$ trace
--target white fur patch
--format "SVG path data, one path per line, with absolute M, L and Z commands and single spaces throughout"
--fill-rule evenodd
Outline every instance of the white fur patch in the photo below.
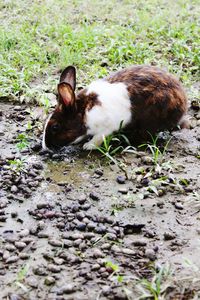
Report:
M 98 80 L 93 82 L 89 85 L 87 90 L 87 94 L 94 93 L 98 94 L 98 101 L 100 101 L 100 105 L 95 105 L 92 109 L 86 112 L 86 125 L 88 129 L 86 134 L 93 135 L 93 139 L 92 140 L 95 144 L 93 148 L 97 145 L 100 145 L 103 140 L 103 136 L 106 136 L 118 130 L 122 121 L 122 127 L 125 127 L 131 120 L 131 104 L 128 93 L 126 85 L 123 83 L 110 83 L 106 81 L 102 80 Z M 89 146 L 92 147 L 92 145 Z
M 44 128 L 43 136 L 42 141 L 42 148 L 45 150 L 49 149 L 48 148 L 46 145 L 45 141 L 46 131 L 47 125 L 52 115 L 53 114 L 50 114 L 46 121 Z

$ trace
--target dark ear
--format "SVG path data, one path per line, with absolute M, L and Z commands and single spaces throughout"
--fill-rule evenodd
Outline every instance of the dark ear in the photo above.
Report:
M 67 66 L 69 67 L 65 68 L 61 74 L 60 79 L 60 83 L 64 82 L 69 84 L 75 92 L 76 82 L 76 70 L 74 66 Z
M 63 82 L 62 82 L 58 84 L 58 86 L 59 104 L 66 106 L 73 106 L 73 105 L 75 102 L 75 95 L 73 90 L 70 84 Z

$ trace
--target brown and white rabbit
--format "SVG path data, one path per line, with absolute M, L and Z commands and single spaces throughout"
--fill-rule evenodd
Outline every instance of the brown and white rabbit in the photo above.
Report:
M 54 111 L 49 117 L 44 128 L 43 141 L 43 149 L 77 143 L 91 135 L 91 139 L 83 145 L 84 149 L 89 150 L 94 149 L 102 143 L 104 137 L 118 130 L 121 123 L 130 138 L 132 133 L 140 135 L 146 132 L 154 133 L 165 130 L 172 130 L 178 125 L 185 127 L 186 123 L 183 117 L 187 110 L 187 100 L 183 89 L 179 81 L 172 75 L 156 67 L 141 65 L 124 69 L 113 74 L 109 77 L 92 82 L 87 88 L 83 89 L 75 96 L 76 78 L 76 69 L 72 66 L 67 67 L 61 74 L 58 86 L 58 103 Z

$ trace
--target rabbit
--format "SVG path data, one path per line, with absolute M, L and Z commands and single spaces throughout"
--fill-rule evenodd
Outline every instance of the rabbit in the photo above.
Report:
M 48 118 L 44 127 L 43 139 L 42 143 L 43 149 L 63 146 L 71 144 L 76 144 L 91 136 L 90 140 L 83 144 L 83 149 L 88 150 L 92 150 L 101 145 L 105 137 L 117 131 L 121 125 L 130 138 L 135 135 L 141 136 L 146 133 L 151 134 L 166 130 L 173 130 L 179 124 L 181 128 L 188 127 L 187 122 L 184 117 L 187 111 L 187 100 L 186 95 L 179 81 L 171 74 L 155 66 L 139 65 L 135 65 L 112 74 L 108 77 L 94 81 L 86 88 L 82 89 L 75 96 L 76 80 L 76 70 L 74 66 L 69 66 L 63 70 L 60 77 L 60 81 L 58 85 L 58 102 L 54 111 Z

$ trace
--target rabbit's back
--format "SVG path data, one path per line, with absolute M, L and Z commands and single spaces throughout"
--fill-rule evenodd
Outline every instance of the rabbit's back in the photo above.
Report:
M 171 74 L 163 70 L 153 66 L 132 66 L 132 67 L 116 72 L 106 79 L 111 83 L 123 82 L 127 87 L 132 106 L 132 121 L 129 127 L 131 127 L 135 130 L 145 130 L 152 132 L 169 129 L 173 129 L 179 122 L 187 110 L 187 98 L 180 82 Z

